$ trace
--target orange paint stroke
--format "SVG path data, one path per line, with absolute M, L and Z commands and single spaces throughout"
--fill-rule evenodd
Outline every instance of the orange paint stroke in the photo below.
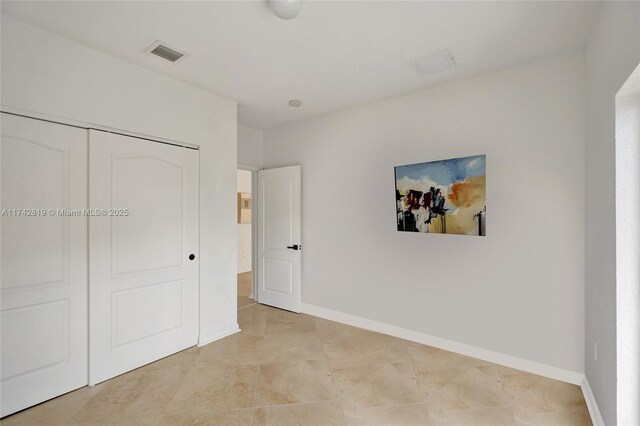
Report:
M 480 202 L 484 203 L 486 188 L 486 180 L 485 176 L 479 176 L 477 177 L 468 178 L 463 181 L 459 181 L 452 185 L 448 198 L 455 207 L 470 207 L 474 204 Z

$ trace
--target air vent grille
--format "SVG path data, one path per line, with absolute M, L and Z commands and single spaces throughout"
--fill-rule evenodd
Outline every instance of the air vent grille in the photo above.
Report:
M 176 51 L 158 42 L 155 42 L 148 51 L 148 52 L 171 62 L 175 62 L 182 58 L 185 55 Z
M 438 72 L 456 65 L 455 61 L 451 54 L 447 49 L 442 51 L 436 52 L 414 61 L 413 65 L 420 74 L 428 74 Z

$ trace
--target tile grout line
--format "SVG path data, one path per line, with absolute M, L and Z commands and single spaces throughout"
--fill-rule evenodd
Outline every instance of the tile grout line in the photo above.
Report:
M 336 393 L 337 398 L 335 400 L 340 407 L 345 426 L 349 424 L 347 420 L 343 403 L 341 396 L 343 394 L 334 381 L 333 372 L 330 366 L 330 359 L 324 348 L 324 345 L 320 336 L 317 336 L 320 343 L 320 346 L 325 359 L 324 359 L 330 379 L 331 379 L 331 383 Z M 317 326 L 315 319 L 313 321 L 316 328 L 316 333 L 318 333 Z
M 344 405 L 340 402 L 337 403 L 340 405 L 340 408 L 344 422 L 345 425 L 347 425 L 350 423 L 347 420 L 346 416 L 345 411 Z
M 264 405 L 252 407 L 256 409 L 261 408 L 266 408 L 287 407 L 301 405 L 319 404 L 323 403 L 334 402 L 340 402 L 340 400 L 338 399 L 331 399 L 327 400 L 319 400 L 313 401 L 299 402 L 287 404 Z
M 240 307 L 237 310 L 239 311 L 246 308 L 253 306 L 257 304 L 257 302 L 255 302 L 251 303 L 251 304 Z
M 409 359 L 409 363 L 411 367 L 414 377 L 415 383 L 416 381 L 416 386 L 421 395 L 422 403 L 424 406 L 427 414 L 427 418 L 423 420 L 425 420 L 427 425 L 431 423 L 431 416 L 428 403 L 427 398 L 426 392 L 424 392 L 418 383 L 417 374 L 415 367 L 413 358 L 409 350 L 408 344 L 405 341 L 404 348 L 406 352 Z
M 253 412 L 251 425 L 253 426 L 255 420 L 257 416 L 257 410 L 256 403 L 259 384 L 260 374 L 262 368 L 261 364 L 258 364 L 258 370 L 254 391 L 254 395 L 252 404 Z

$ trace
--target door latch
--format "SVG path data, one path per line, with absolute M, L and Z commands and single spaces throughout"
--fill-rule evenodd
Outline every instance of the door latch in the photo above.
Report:
M 287 247 L 288 249 L 299 250 L 301 250 L 301 245 L 300 245 L 294 244 L 296 245 L 288 246 Z

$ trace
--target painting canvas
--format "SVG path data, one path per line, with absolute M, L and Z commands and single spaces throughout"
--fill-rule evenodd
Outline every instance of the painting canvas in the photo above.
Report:
M 486 236 L 486 155 L 476 155 L 467 157 L 399 166 L 395 167 L 397 227 L 398 231 L 413 232 L 454 234 Z

